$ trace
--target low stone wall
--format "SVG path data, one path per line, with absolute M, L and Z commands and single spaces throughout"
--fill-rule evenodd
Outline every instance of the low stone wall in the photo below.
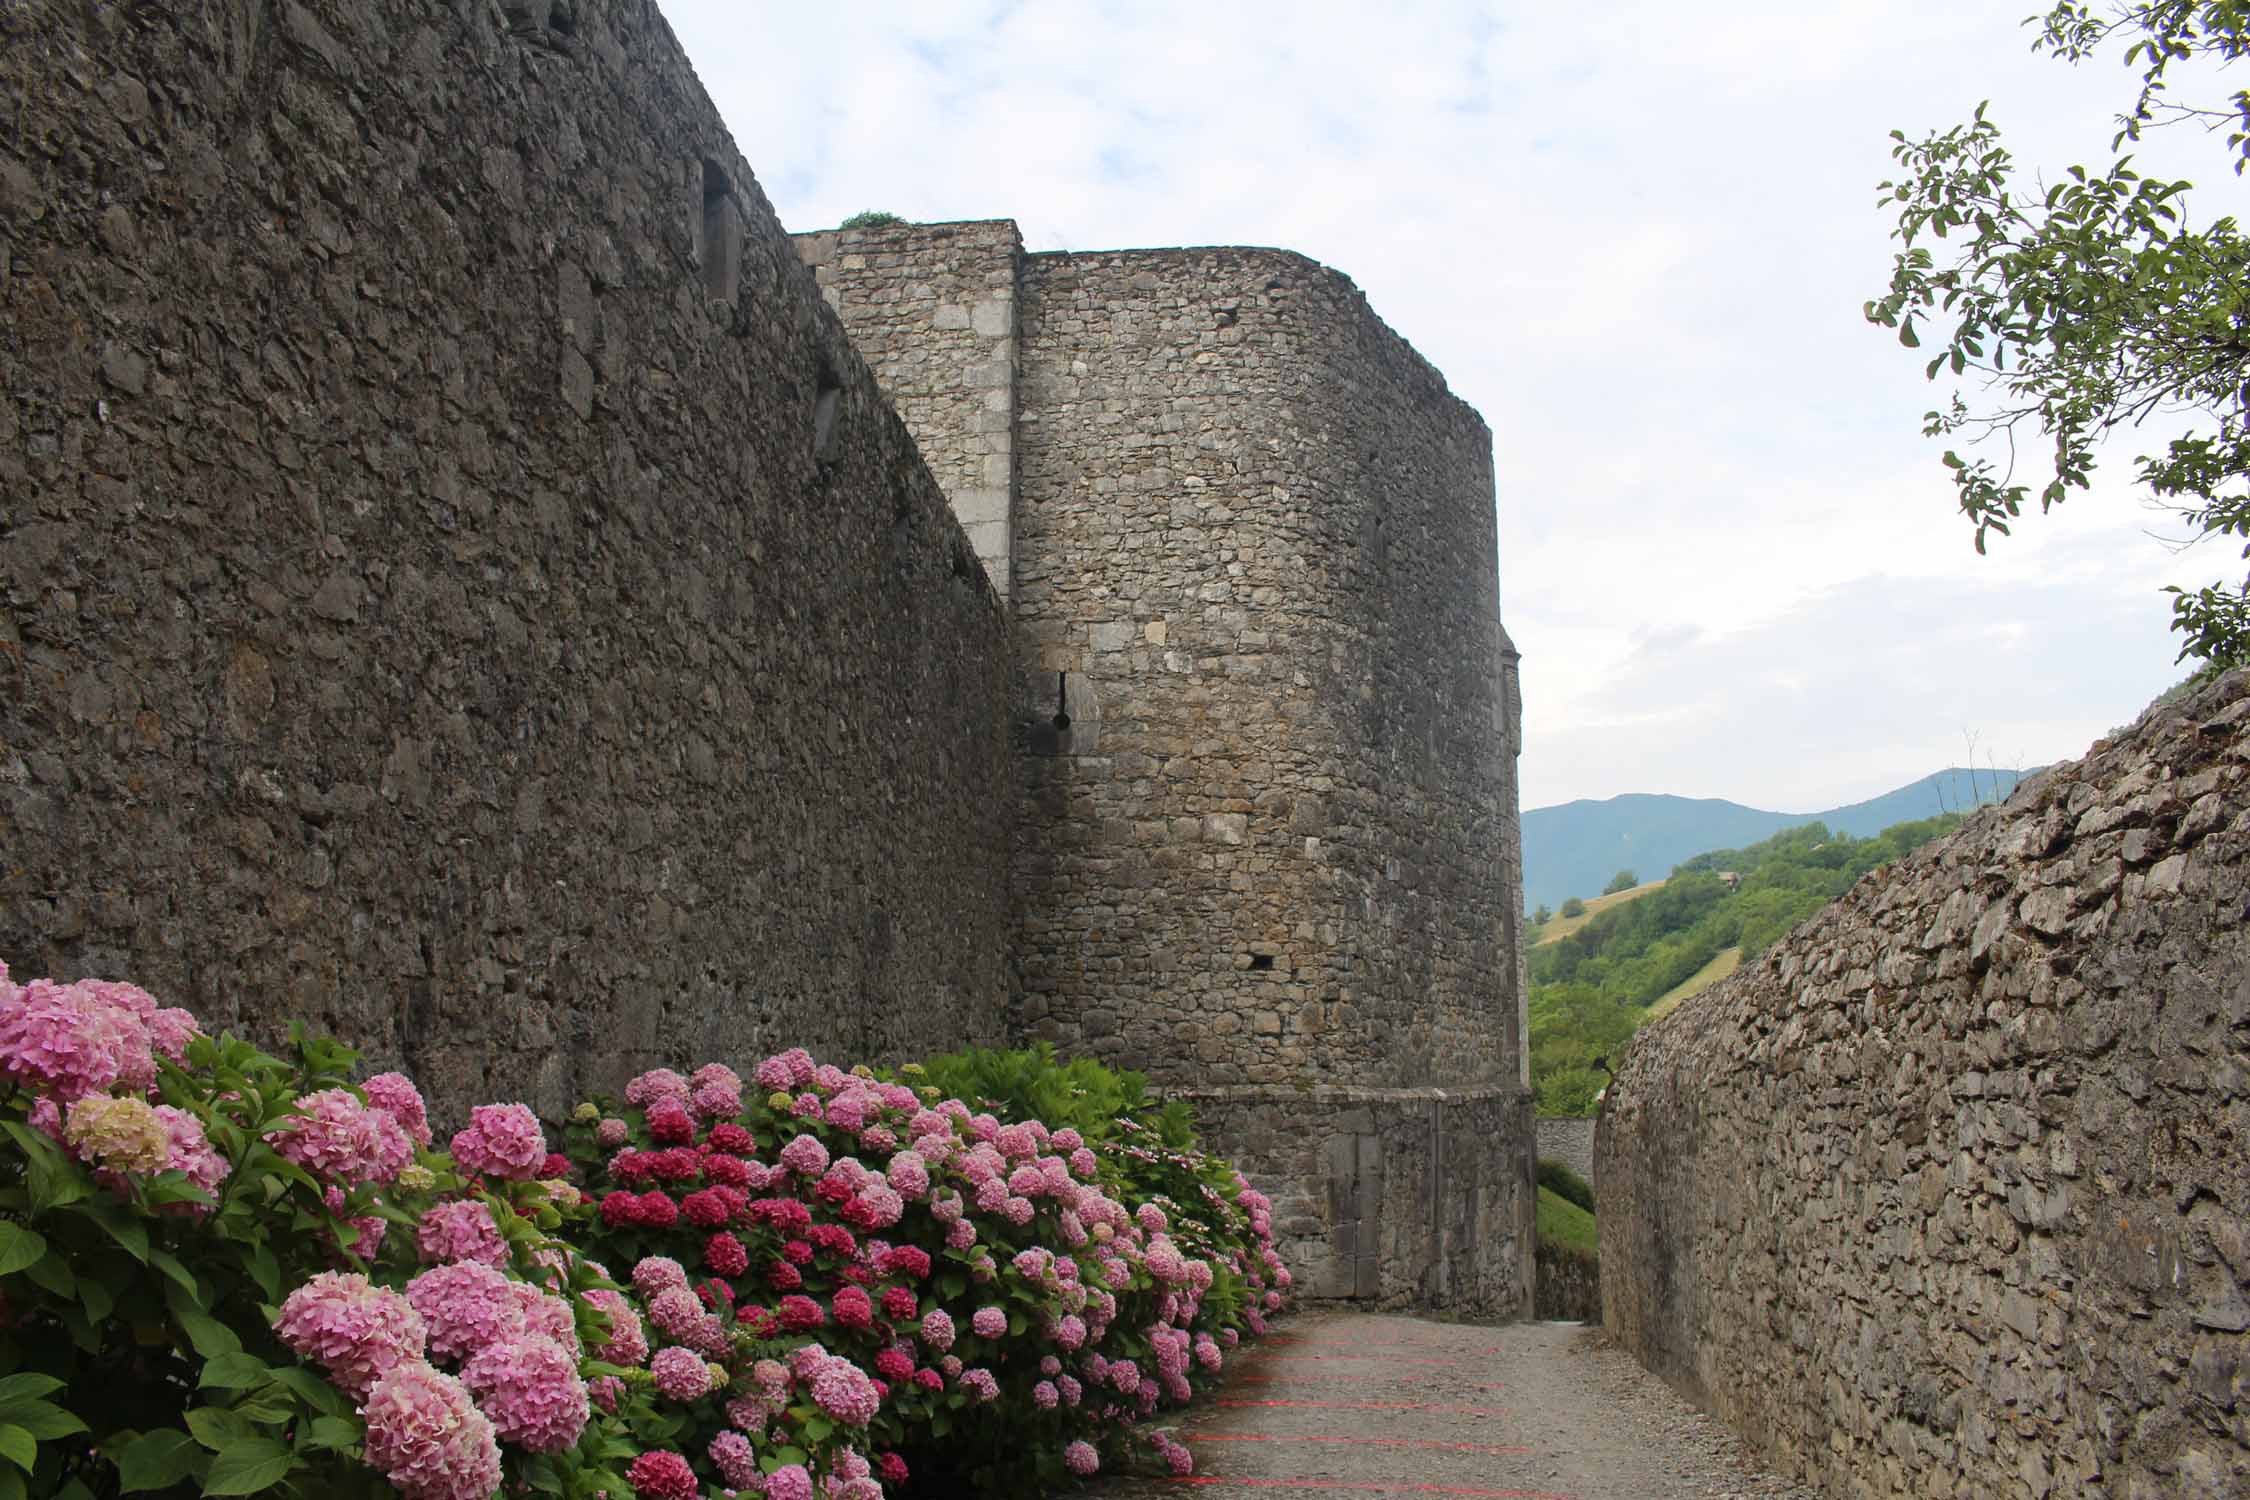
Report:
M 1529 1094 L 1512 1085 L 1477 1090 L 1224 1087 L 1166 1091 L 1193 1104 L 1204 1138 L 1273 1199 L 1276 1248 L 1294 1270 L 1299 1295 L 1316 1300 L 1350 1299 L 1375 1307 L 1413 1306 L 1474 1317 L 1517 1318 L 1531 1313 L 1536 1208 L 1526 1144 L 1531 1138 Z
M 1569 1166 L 1590 1184 L 1594 1181 L 1594 1141 L 1596 1121 L 1590 1118 L 1542 1117 L 1535 1120 L 1537 1159 L 1559 1161 Z
M 1645 1363 L 1734 1425 L 1768 1461 L 1846 1496 L 2176 1499 L 2250 1495 L 2250 1407 L 2243 1398 L 2250 1332 L 2250 988 L 2250 673 L 2236 673 L 2072 764 L 2051 769 L 1947 840 L 1868 878 L 1755 964 L 1640 1033 L 1609 1091 L 1596 1147 L 1604 1324 Z
M 1535 1312 L 1539 1318 L 1552 1321 L 1599 1321 L 1601 1313 L 1599 1263 L 1596 1255 L 1543 1241 L 1537 1246 L 1535 1276 Z

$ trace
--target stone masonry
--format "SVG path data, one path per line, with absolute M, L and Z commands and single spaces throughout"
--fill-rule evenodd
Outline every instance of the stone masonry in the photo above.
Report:
M 2250 713 L 2250 672 L 2237 672 L 2029 783 L 1949 838 L 1867 878 L 1765 957 L 1639 1034 L 1609 1091 L 1597 1141 L 1603 1317 L 1610 1332 L 1649 1366 L 1731 1423 L 1763 1457 L 1842 1496 L 1934 1500 L 2218 1500 L 2250 1494 Z
M 803 1044 L 837 1058 L 902 1058 L 1004 1035 L 1011 771 L 1007 622 L 937 483 L 812 283 L 654 5 L 305 0 L 156 7 L 29 2 L 0 7 L 0 903 L 0 952 L 18 973 L 127 975 L 220 1024 L 309 1021 L 409 1067 L 448 1104 L 519 1093 L 549 1113 L 644 1066 Z
M 1012 606 L 1021 794 L 1012 892 L 1019 1029 L 1148 1073 L 1241 1127 L 1220 1139 L 1249 1159 L 1281 1139 L 1250 1099 L 1269 1097 L 1311 1145 L 1271 1189 L 1318 1290 L 1383 1297 L 1455 1287 L 1476 1306 L 1516 1310 L 1528 1288 L 1532 1206 L 1522 1068 L 1514 653 L 1498 623 L 1490 433 L 1338 273 L 1285 251 L 1231 248 L 1024 255 L 1009 221 L 873 227 L 799 235 L 799 249 L 927 452 Z M 1475 1110 L 1507 1165 L 1504 1185 L 1462 1168 L 1435 1179 L 1402 1158 L 1385 1169 L 1494 1231 L 1456 1239 L 1422 1234 L 1388 1281 L 1363 1281 L 1353 1185 L 1330 1168 L 1362 1139 L 1417 1139 L 1360 1120 L 1387 1112 L 1364 1089 L 1398 1089 L 1400 1118 L 1419 1118 L 1434 1086 Z M 1350 1092 L 1319 1126 L 1305 1112 L 1306 1088 Z M 1016 488 L 1004 507 L 987 488 L 1011 464 Z
M 0 953 L 18 973 L 127 975 L 214 1021 L 271 1036 L 297 1018 L 413 1070 L 444 1108 L 511 1094 L 550 1114 L 641 1067 L 802 1045 L 848 1062 L 1035 1035 L 1203 1091 L 1214 1133 L 1264 1174 L 1314 1290 L 1510 1315 L 1528 1304 L 1533 1216 L 1522 1034 L 1514 655 L 1499 624 L 1490 433 L 1342 275 L 1287 252 L 1241 248 L 1026 256 L 1009 221 L 785 235 L 652 0 L 235 0 L 182 7 L 15 0 L 0 12 Z

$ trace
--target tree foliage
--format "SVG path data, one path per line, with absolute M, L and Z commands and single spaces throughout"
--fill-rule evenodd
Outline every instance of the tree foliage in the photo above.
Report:
M 2230 216 L 2197 228 L 2188 220 L 2188 182 L 2144 177 L 2123 154 L 2104 168 L 2072 167 L 2052 185 L 2026 181 L 1982 105 L 1969 122 L 1916 139 L 1892 132 L 1901 176 L 1882 185 L 1882 204 L 1897 207 L 1899 248 L 1887 294 L 1865 306 L 1866 316 L 1917 349 L 1926 323 L 1943 337 L 1925 370 L 1931 380 L 1980 376 L 1984 394 L 1972 400 L 1956 389 L 1948 406 L 1925 415 L 1925 434 L 2004 447 L 2005 459 L 1943 455 L 1980 553 L 1991 533 L 2006 535 L 2034 493 L 2042 512 L 2089 485 L 2100 443 L 2125 428 L 2156 422 L 2171 433 L 2163 448 L 2137 457 L 2138 483 L 2201 536 L 2250 540 L 2250 246 Z M 2036 27 L 2035 49 L 2072 64 L 2121 50 L 2140 83 L 2110 145 L 2113 152 L 2154 126 L 2179 125 L 2221 135 L 2238 177 L 2250 161 L 2250 94 L 2238 88 L 2217 103 L 2176 100 L 2170 86 L 2202 65 L 2227 70 L 2250 55 L 2250 0 L 2167 0 L 2105 7 L 2065 0 L 2026 23 Z M 2238 588 L 2170 589 L 2181 654 L 2232 665 L 2250 659 L 2250 580 Z M 2042 432 L 2051 444 L 2038 485 L 2017 479 L 2018 432 Z
M 1748 848 L 1712 851 L 1676 866 L 1662 887 L 1604 910 L 1568 936 L 1533 948 L 1529 961 L 1529 1022 L 1533 1085 L 1542 1115 L 1590 1115 L 1608 1079 L 1603 1060 L 1613 1057 L 1649 1017 L 1648 1007 L 1731 947 L 1740 947 L 1746 963 L 1872 870 L 1961 824 L 1958 814 L 1895 825 L 1865 840 L 1834 834 L 1819 822 L 1788 829 Z M 1738 885 L 1730 890 L 1719 870 L 1737 874 Z
M 1640 883 L 1636 873 L 1628 869 L 1618 871 L 1604 888 L 1603 895 L 1617 894 L 1632 889 Z

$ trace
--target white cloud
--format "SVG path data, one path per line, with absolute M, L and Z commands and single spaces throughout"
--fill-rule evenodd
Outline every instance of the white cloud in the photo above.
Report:
M 2220 549 L 2171 557 L 2118 485 L 2078 500 L 1975 558 L 1919 416 L 1942 392 L 1858 310 L 1887 280 L 1890 248 L 1874 185 L 1890 171 L 1887 131 L 1948 125 L 1987 98 L 2023 158 L 2056 166 L 2103 154 L 2129 75 L 2112 61 L 2070 69 L 2032 55 L 2016 10 L 1931 0 L 1739 1 L 1716 11 L 1634 0 L 1586 8 L 1423 0 L 1393 5 L 958 0 L 810 8 L 667 0 L 667 13 L 785 223 L 811 229 L 871 207 L 924 219 L 1014 216 L 1033 249 L 1212 243 L 1285 244 L 1345 270 L 1495 430 L 1506 621 L 1526 657 L 1526 805 L 1629 791 L 1695 792 L 1778 806 L 1817 806 L 1884 789 L 1960 757 L 1963 724 L 2035 761 L 2070 755 L 2177 677 L 2159 585 L 2240 574 Z M 2196 142 L 2158 140 L 2148 158 L 2162 171 L 2218 170 Z

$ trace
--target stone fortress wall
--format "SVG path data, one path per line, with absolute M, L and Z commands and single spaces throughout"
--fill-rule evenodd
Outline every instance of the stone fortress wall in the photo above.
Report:
M 1643 1031 L 1620 1064 L 1597 1131 L 1603 1321 L 1645 1363 L 1733 1424 L 1764 1457 L 1842 1497 L 2032 1500 L 2218 1500 L 2250 1494 L 2250 790 L 2250 672 L 2237 672 L 2023 787 L 1949 838 L 1867 878 L 1762 959 Z
M 1213 1132 L 1274 1186 L 1281 1234 L 1318 1289 L 1515 1310 L 1530 1284 L 1529 1110 L 1522 1084 L 1513 653 L 1498 623 L 1490 433 L 1340 275 L 1287 251 L 1210 249 L 1021 255 L 1008 221 L 831 230 L 797 237 L 827 296 L 926 446 L 990 463 L 1000 410 L 1014 413 L 1005 575 L 1016 635 L 1021 798 L 1012 888 L 1020 1029 L 1145 1072 L 1196 1101 Z M 1433 1087 L 1477 1120 L 1467 1135 L 1506 1143 L 1487 1160 L 1429 1148 Z M 964 521 L 1000 524 L 988 494 L 953 491 Z M 1013 254 L 1015 294 L 1003 298 L 995 261 Z M 976 329 L 1014 330 L 1004 353 Z M 1366 1246 L 1389 1245 L 1378 1276 Z
M 1025 257 L 1008 222 L 786 236 L 651 0 L 229 0 L 191 9 L 28 2 L 0 12 L 0 310 L 0 950 L 21 973 L 129 975 L 224 1026 L 308 1021 L 415 1072 L 444 1104 L 517 1094 L 548 1114 L 651 1063 L 751 1057 L 782 1044 L 872 1061 L 1039 1034 L 1206 1092 L 1212 1133 L 1274 1190 L 1284 1237 L 1313 1290 L 1513 1314 L 1530 1295 L 1529 1112 L 1522 1080 L 1512 658 L 1497 618 L 1490 434 L 1341 276 L 1282 251 L 1220 250 Z
M 453 1102 L 520 1093 L 549 1114 L 656 1061 L 750 1057 L 792 1043 L 841 1057 L 898 1058 L 1004 1034 L 1011 787 L 1007 621 L 930 471 L 812 283 L 654 4 L 299 0 L 137 8 L 34 0 L 0 10 L 0 608 L 0 947 L 19 973 L 128 975 L 220 1024 L 306 1021 L 357 1041 Z

